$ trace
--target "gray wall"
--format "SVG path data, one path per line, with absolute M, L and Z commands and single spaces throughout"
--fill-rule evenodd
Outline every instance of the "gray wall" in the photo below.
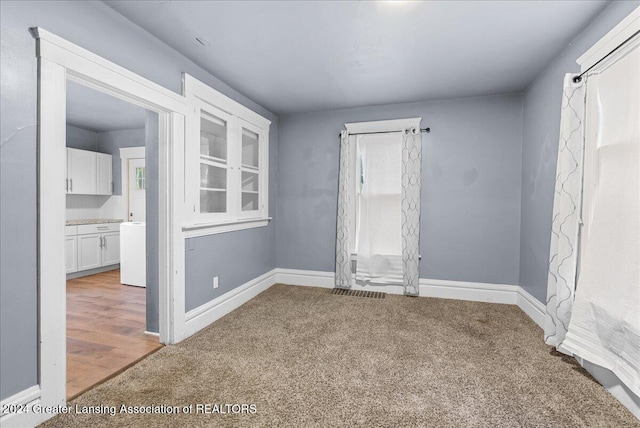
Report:
M 97 135 L 95 132 L 69 125 L 66 125 L 66 146 L 70 148 L 93 151 L 97 151 Z
M 420 274 L 422 278 L 509 284 L 517 284 L 519 267 L 520 196 L 522 107 L 521 96 L 516 94 L 407 104 L 378 106 L 282 116 L 280 122 L 278 173 L 277 266 L 283 268 L 334 271 L 339 142 L 338 134 L 346 122 L 368 121 L 422 116 L 422 126 L 431 126 L 431 134 L 423 134 L 423 181 L 420 249 L 422 256 Z
M 277 117 L 237 92 L 178 53 L 100 2 L 55 1 L 27 2 L 1 1 L 0 7 L 0 79 L 2 86 L 0 105 L 0 135 L 2 143 L 0 150 L 0 297 L 0 400 L 37 383 L 37 329 L 36 156 L 37 66 L 35 54 L 35 41 L 28 31 L 30 27 L 39 26 L 153 81 L 177 93 L 181 93 L 181 72 L 186 72 L 273 121 L 271 143 L 272 153 L 277 149 Z M 203 269 L 198 263 L 211 263 L 213 256 L 200 253 L 225 245 L 229 238 L 221 235 L 199 239 L 201 246 L 187 253 L 187 266 L 194 270 Z M 220 267 L 220 276 L 239 269 L 257 272 L 275 267 L 275 257 L 264 250 L 265 260 L 251 258 L 237 259 Z M 275 224 L 266 228 L 240 233 L 234 240 L 238 246 L 250 244 L 265 249 L 272 249 L 275 241 Z M 204 285 L 187 282 L 188 294 Z M 276 200 L 274 183 L 270 199 Z
M 146 179 L 146 231 L 158 231 L 160 226 L 159 219 L 160 202 L 159 197 L 159 117 L 157 113 L 150 111 L 146 111 L 145 116 L 144 143 L 146 147 L 145 155 Z M 146 325 L 147 331 L 159 333 L 159 233 L 146 233 Z
M 563 81 L 565 73 L 579 71 L 576 59 L 588 49 L 640 4 L 638 1 L 629 2 L 617 1 L 611 3 L 538 77 L 524 94 L 523 115 L 522 192 L 522 206 L 520 264 L 519 284 L 527 291 L 542 302 L 546 302 L 546 292 L 554 189 L 560 121 L 560 112 Z
M 119 149 L 127 147 L 145 147 L 145 128 L 131 129 L 102 132 L 97 134 L 97 152 L 112 154 L 113 175 L 112 179 L 114 184 L 113 194 L 118 195 L 122 195 L 121 171 L 121 161 Z

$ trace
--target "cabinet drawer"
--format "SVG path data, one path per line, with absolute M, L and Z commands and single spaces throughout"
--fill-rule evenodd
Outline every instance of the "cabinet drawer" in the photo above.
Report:
M 77 226 L 75 225 L 71 226 L 65 226 L 65 236 L 73 236 L 77 235 Z
M 79 235 L 100 233 L 111 232 L 119 232 L 120 223 L 99 223 L 101 224 L 77 225 L 77 234 Z

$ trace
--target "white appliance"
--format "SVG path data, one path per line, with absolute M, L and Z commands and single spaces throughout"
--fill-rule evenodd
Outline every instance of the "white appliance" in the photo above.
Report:
M 120 224 L 120 261 L 121 283 L 134 286 L 146 287 L 146 226 L 144 222 L 124 222 Z

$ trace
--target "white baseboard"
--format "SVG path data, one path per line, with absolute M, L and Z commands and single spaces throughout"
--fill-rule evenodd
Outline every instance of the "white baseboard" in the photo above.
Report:
M 545 316 L 545 309 L 544 305 L 519 286 L 514 285 L 441 280 L 419 279 L 419 296 L 483 302 L 518 305 L 538 326 L 543 327 Z M 277 268 L 275 272 L 275 282 L 279 283 L 303 286 L 310 286 L 326 288 L 333 288 L 335 275 L 333 272 L 288 269 Z M 363 286 L 355 284 L 353 289 L 385 292 L 391 294 L 403 294 L 403 286 Z
M 275 282 L 275 269 L 274 269 L 213 300 L 202 305 L 186 313 L 185 318 L 185 337 L 188 337 L 212 323 L 250 300 L 273 285 Z
M 1 401 L 0 404 L 2 411 L 9 408 L 10 412 L 2 415 L 0 418 L 0 425 L 4 428 L 17 427 L 21 428 L 35 426 L 54 415 L 51 414 L 43 414 L 33 411 L 33 406 L 41 403 L 41 390 L 39 386 L 35 385 L 11 396 Z
M 517 292 L 518 286 L 506 284 L 498 284 L 443 280 L 419 279 L 420 288 L 419 293 L 420 296 L 460 300 L 506 304 L 517 304 Z
M 517 296 L 517 304 L 522 311 L 526 314 L 543 330 L 544 326 L 546 314 L 546 309 L 545 305 L 521 287 L 518 287 Z

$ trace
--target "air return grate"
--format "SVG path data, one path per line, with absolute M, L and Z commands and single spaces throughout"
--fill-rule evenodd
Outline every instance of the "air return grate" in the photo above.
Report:
M 359 297 L 371 298 L 380 299 L 384 299 L 387 293 L 358 290 L 333 288 L 330 293 L 331 294 L 348 296 Z

